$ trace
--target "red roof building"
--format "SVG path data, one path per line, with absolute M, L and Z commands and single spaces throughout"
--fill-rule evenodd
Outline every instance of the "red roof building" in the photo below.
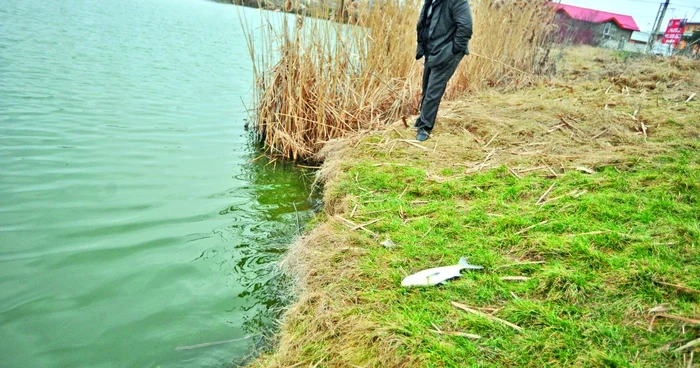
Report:
M 640 31 L 634 19 L 630 16 L 606 12 L 574 6 L 561 4 L 554 4 L 555 8 L 557 12 L 563 12 L 571 18 L 580 21 L 591 23 L 597 23 L 601 24 L 613 21 L 620 29 L 632 31 Z
M 612 13 L 569 5 L 550 3 L 557 13 L 556 19 L 560 26 L 560 41 L 575 43 L 582 43 L 617 48 L 622 48 L 630 39 L 633 32 L 640 30 L 632 16 Z

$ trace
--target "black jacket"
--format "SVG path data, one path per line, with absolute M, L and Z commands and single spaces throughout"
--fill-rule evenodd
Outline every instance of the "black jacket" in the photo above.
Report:
M 434 67 L 445 62 L 458 53 L 469 54 L 469 42 L 472 36 L 473 26 L 471 12 L 468 0 L 433 0 L 433 11 L 430 23 L 426 30 L 426 14 L 431 0 L 425 0 L 417 24 L 417 50 L 416 59 L 420 59 L 428 51 L 427 66 Z

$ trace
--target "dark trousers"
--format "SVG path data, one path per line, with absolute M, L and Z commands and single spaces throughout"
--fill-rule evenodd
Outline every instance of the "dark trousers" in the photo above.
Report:
M 433 129 L 441 100 L 445 92 L 447 84 L 454 73 L 463 57 L 463 54 L 457 54 L 449 61 L 432 68 L 427 67 L 427 57 L 426 57 L 422 83 L 422 100 L 421 104 L 420 115 L 415 125 L 416 128 L 423 128 L 429 132 Z

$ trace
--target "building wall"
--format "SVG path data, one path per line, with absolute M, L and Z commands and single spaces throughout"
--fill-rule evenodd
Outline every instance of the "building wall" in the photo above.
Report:
M 594 23 L 576 20 L 569 18 L 564 12 L 559 12 L 555 18 L 560 27 L 559 41 L 568 43 L 597 45 L 610 48 L 622 49 L 626 43 L 630 41 L 633 31 L 622 29 L 613 21 L 605 23 Z M 607 27 L 608 32 L 604 33 Z
M 631 52 L 640 53 L 646 53 L 647 46 L 646 44 L 636 43 L 629 42 L 629 43 L 624 44 L 622 50 Z
M 633 31 L 624 29 L 618 27 L 616 23 L 612 22 L 608 22 L 611 26 L 609 30 L 609 35 L 608 39 L 612 39 L 623 42 L 628 42 L 631 38 Z
M 598 25 L 597 31 L 601 36 L 601 41 L 600 46 L 608 48 L 619 49 L 623 49 L 625 45 L 630 41 L 633 31 L 623 29 L 617 26 L 616 22 L 610 21 L 610 22 Z M 608 33 L 605 32 L 607 26 Z

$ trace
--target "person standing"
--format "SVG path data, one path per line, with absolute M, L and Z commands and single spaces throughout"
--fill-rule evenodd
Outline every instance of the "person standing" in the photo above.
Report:
M 417 141 L 424 141 L 428 139 L 434 127 L 438 109 L 446 88 L 447 83 L 453 75 L 464 56 L 469 54 L 469 42 L 472 36 L 472 17 L 468 0 L 425 0 L 417 24 L 417 46 L 416 61 L 425 56 L 424 69 L 422 83 L 422 95 L 420 115 L 416 122 L 417 136 Z

